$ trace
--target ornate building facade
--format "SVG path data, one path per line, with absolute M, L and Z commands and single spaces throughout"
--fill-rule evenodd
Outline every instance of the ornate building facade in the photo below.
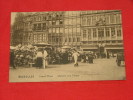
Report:
M 81 14 L 81 32 L 82 44 L 81 48 L 85 51 L 87 51 L 91 50 L 95 51 L 99 50 L 101 52 L 109 51 L 113 52 L 118 51 L 122 51 L 123 49 L 123 39 L 122 28 L 121 15 L 121 11 L 115 10 L 103 10 L 99 11 L 82 11 Z
M 63 40 L 63 45 L 67 45 L 68 46 L 80 48 L 81 44 L 80 39 L 81 41 L 81 33 L 80 26 L 81 22 L 80 15 L 80 11 L 66 11 L 64 14 L 64 33 L 63 38 L 64 42 Z
M 12 30 L 12 43 L 13 45 L 20 44 L 20 43 L 24 45 L 30 44 L 43 43 L 48 43 L 56 47 L 61 47 L 65 45 L 78 48 L 78 49 L 82 49 L 84 51 L 91 51 L 89 50 L 104 52 L 104 51 L 108 51 L 115 52 L 116 50 L 119 51 L 123 50 L 123 37 L 122 28 L 121 15 L 121 11 L 115 10 L 100 10 L 98 11 L 69 11 L 47 12 L 27 13 L 23 15 L 22 13 L 18 13 Z M 20 18 L 17 17 L 21 15 L 22 17 Z
M 25 23 L 24 38 L 25 36 L 23 44 L 29 44 L 44 43 L 48 43 L 54 46 L 61 46 L 62 44 L 63 27 L 64 20 L 63 19 L 63 12 L 43 12 L 41 13 L 37 12 L 39 13 L 29 14 L 25 15 L 24 21 Z

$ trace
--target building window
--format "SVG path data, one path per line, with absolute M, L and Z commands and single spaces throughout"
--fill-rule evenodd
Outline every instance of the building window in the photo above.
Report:
M 88 42 L 87 41 L 83 41 L 83 44 L 87 44 Z
M 77 35 L 80 35 L 80 27 L 77 27 Z
M 42 34 L 42 40 L 45 41 L 45 34 Z
M 86 38 L 87 34 L 86 36 L 86 30 L 83 30 L 83 38 Z
M 80 38 L 78 36 L 77 41 L 78 42 L 80 42 Z
M 33 17 L 33 21 L 36 21 L 36 19 L 37 18 Z
M 56 25 L 59 25 L 59 20 L 57 20 L 56 23 Z
M 115 27 L 112 27 L 111 30 L 111 36 L 114 37 L 115 37 Z
M 56 18 L 57 19 L 59 19 L 59 15 L 57 13 Z
M 57 32 L 56 31 L 55 27 L 54 29 L 53 27 L 53 33 Z
M 56 14 L 55 12 L 52 16 L 52 19 L 56 19 Z
M 92 25 L 96 25 L 96 16 L 92 16 Z
M 110 37 L 110 32 L 109 28 L 105 28 L 106 36 L 106 37 Z
M 56 42 L 59 42 L 59 38 L 56 38 Z
M 118 27 L 117 30 L 117 36 L 120 37 L 121 37 L 121 27 Z
M 113 14 L 111 15 L 110 16 L 110 21 L 111 23 L 115 23 L 115 15 Z
M 56 33 L 59 33 L 59 28 L 56 28 Z
M 123 43 L 122 40 L 119 40 L 118 43 Z
M 83 17 L 82 20 L 82 25 L 86 25 L 87 21 L 86 22 L 86 17 Z
M 46 16 L 43 16 L 43 20 L 46 20 Z
M 116 43 L 117 42 L 113 40 L 112 43 Z
M 34 30 L 38 29 L 37 28 L 37 24 L 34 24 L 33 29 Z
M 91 29 L 88 29 L 88 39 L 91 39 Z
M 39 21 L 43 20 L 42 19 L 41 15 L 39 18 Z
M 61 26 L 63 24 L 63 20 L 60 20 L 59 23 Z
M 105 20 L 106 24 L 109 24 L 110 20 L 109 22 L 109 15 L 105 15 Z
M 62 18 L 62 16 L 64 15 L 60 14 L 60 18 Z
M 49 21 L 49 26 L 53 25 L 52 24 L 52 21 Z
M 52 28 L 49 28 L 49 33 L 52 33 Z
M 87 17 L 87 25 L 89 25 L 90 27 L 91 23 L 91 17 Z
M 93 28 L 93 37 L 96 38 L 97 37 L 96 28 Z
M 52 21 L 52 25 L 56 25 L 56 21 Z
M 69 38 L 69 42 L 71 42 L 71 38 Z
M 64 28 L 60 28 L 60 33 L 64 33 Z
M 77 25 L 81 24 L 80 23 L 80 18 L 77 18 Z
M 46 23 L 43 23 L 43 30 L 46 30 Z
M 41 23 L 39 23 L 38 26 L 38 30 L 41 30 Z
M 100 38 L 104 37 L 104 29 L 103 28 L 99 28 L 98 31 L 98 37 L 100 37 Z
M 75 42 L 75 38 L 73 38 L 73 42 Z
M 117 24 L 121 23 L 121 19 L 120 16 L 121 18 L 120 14 L 117 14 L 116 17 L 116 23 L 119 23 Z
M 110 43 L 110 41 L 106 41 L 106 43 Z

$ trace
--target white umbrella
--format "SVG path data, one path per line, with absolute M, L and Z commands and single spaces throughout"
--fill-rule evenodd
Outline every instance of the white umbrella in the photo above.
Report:
M 10 50 L 11 48 L 12 50 L 16 48 L 12 46 L 10 46 Z

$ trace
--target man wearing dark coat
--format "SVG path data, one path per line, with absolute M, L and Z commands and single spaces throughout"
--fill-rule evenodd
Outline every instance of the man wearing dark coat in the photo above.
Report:
M 15 57 L 14 51 L 11 51 L 10 54 L 10 64 L 15 70 L 16 68 L 14 63 Z

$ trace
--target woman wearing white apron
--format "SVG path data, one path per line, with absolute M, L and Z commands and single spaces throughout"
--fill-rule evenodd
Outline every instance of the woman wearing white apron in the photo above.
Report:
M 78 59 L 79 53 L 74 50 L 73 56 L 74 58 L 74 67 L 78 66 Z
M 47 61 L 46 58 L 48 54 L 46 50 L 44 48 L 43 55 L 43 68 L 45 69 L 47 65 Z

